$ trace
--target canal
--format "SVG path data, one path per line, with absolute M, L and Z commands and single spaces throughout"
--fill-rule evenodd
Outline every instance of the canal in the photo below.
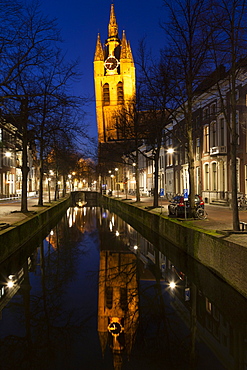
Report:
M 46 236 L 38 236 L 0 266 L 0 369 L 64 369 L 106 370 L 117 369 L 153 370 L 160 369 L 204 370 L 213 369 L 247 369 L 247 300 L 203 266 L 193 260 L 166 241 L 154 235 L 148 240 L 119 217 L 104 208 L 69 208 L 59 223 L 50 229 Z

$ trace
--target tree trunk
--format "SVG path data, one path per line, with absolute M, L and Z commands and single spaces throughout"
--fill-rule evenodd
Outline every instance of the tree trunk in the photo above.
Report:
M 191 216 L 195 216 L 195 181 L 194 160 L 194 156 L 193 139 L 192 108 L 192 90 L 191 85 L 188 90 L 188 96 L 190 97 L 188 100 L 187 121 L 187 130 L 188 148 L 188 152 L 189 174 L 189 184 L 190 190 L 189 188 L 190 199 L 189 197 L 190 205 L 190 212 Z
M 27 182 L 29 169 L 28 164 L 28 131 L 27 127 L 28 117 L 28 99 L 26 98 L 21 101 L 21 113 L 22 135 L 22 142 L 23 146 L 22 157 L 22 168 L 21 166 L 22 174 L 22 189 L 21 208 L 21 212 L 28 212 L 27 201 L 27 189 L 28 185 Z
M 159 157 L 160 151 L 158 148 L 155 153 L 154 160 L 154 194 L 153 203 L 153 207 L 157 208 L 158 206 L 158 189 L 159 169 Z
M 40 167 L 39 172 L 40 170 L 39 185 L 39 197 L 38 204 L 39 206 L 43 206 L 43 160 L 41 154 L 40 155 Z
M 67 175 L 63 174 L 63 197 L 65 197 L 66 193 L 66 176 Z
M 138 142 L 137 137 L 135 141 L 136 151 L 136 168 L 135 166 L 136 171 L 135 175 L 136 185 L 136 202 L 140 202 L 140 192 L 139 175 L 139 163 L 138 146 Z
M 231 158 L 232 171 L 231 175 L 232 195 L 232 209 L 233 231 L 240 231 L 239 218 L 237 194 L 238 193 L 237 178 L 237 157 L 238 135 L 237 131 L 236 112 L 236 56 L 234 52 L 234 48 L 233 46 L 232 59 L 231 84 L 232 88 L 231 93 L 232 123 L 232 127 Z
M 231 175 L 232 195 L 232 213 L 233 229 L 234 231 L 238 231 L 240 230 L 239 219 L 238 205 L 237 194 L 237 180 L 236 155 L 236 145 L 232 144 L 231 147 L 231 160 L 232 168 Z
M 139 176 L 139 171 L 138 162 L 136 165 L 136 175 L 135 173 L 136 179 L 136 202 L 140 202 L 141 198 L 140 200 L 140 191 Z

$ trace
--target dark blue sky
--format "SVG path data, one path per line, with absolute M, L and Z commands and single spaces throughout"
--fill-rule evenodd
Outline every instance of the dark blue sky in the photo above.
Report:
M 107 30 L 112 0 L 40 0 L 44 13 L 52 18 L 56 18 L 64 41 L 64 48 L 67 52 L 68 57 L 72 59 L 80 59 L 80 71 L 83 75 L 80 84 L 75 85 L 75 93 L 82 96 L 94 96 L 93 61 L 96 42 L 98 32 L 100 33 L 102 43 L 107 37 Z M 164 31 L 160 28 L 159 22 L 165 20 L 165 13 L 162 0 L 154 0 L 150 1 L 142 0 L 115 0 L 114 3 L 116 16 L 119 29 L 119 35 L 121 38 L 123 28 L 126 32 L 126 36 L 130 43 L 134 57 L 135 59 L 139 41 L 144 37 L 146 37 L 147 46 L 151 48 L 154 57 L 159 55 L 159 51 L 164 45 Z M 87 109 L 88 112 L 87 121 L 90 125 L 90 133 L 95 136 L 97 135 L 95 112 L 95 106 L 93 102 Z

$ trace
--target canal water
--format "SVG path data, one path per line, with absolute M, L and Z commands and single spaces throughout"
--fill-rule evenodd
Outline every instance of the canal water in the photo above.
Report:
M 197 263 L 163 239 L 153 236 L 154 243 L 138 233 L 115 214 L 100 208 L 70 208 L 58 224 L 49 231 L 45 238 L 39 236 L 0 266 L 0 369 L 74 369 L 92 370 L 131 369 L 153 370 L 160 369 L 211 369 L 215 370 L 228 369 L 247 370 L 247 300 L 201 265 Z

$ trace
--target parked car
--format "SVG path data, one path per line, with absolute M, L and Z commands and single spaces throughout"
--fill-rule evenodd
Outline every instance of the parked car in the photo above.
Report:
M 190 208 L 190 206 L 189 201 L 184 202 L 184 196 L 176 195 L 170 202 L 170 203 L 168 206 L 169 215 L 175 215 L 176 217 L 185 215 L 185 205 L 186 207 L 186 213 L 189 214 Z M 200 207 L 204 208 L 204 202 L 201 196 L 197 194 L 195 196 L 195 202 L 196 208 Z

